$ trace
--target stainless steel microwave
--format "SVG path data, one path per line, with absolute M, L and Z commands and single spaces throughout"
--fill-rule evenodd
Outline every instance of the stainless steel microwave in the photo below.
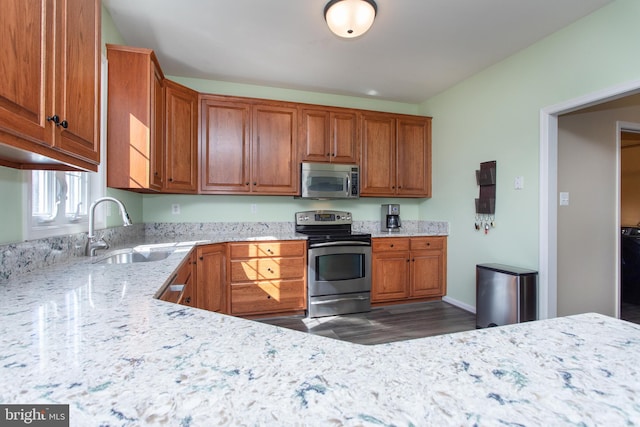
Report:
M 348 199 L 359 198 L 359 166 L 352 164 L 310 163 L 301 163 L 301 193 L 300 198 L 317 199 Z

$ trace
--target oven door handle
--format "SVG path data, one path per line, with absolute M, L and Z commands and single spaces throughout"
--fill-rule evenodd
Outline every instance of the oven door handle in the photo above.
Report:
M 355 300 L 362 301 L 371 299 L 364 296 L 361 296 L 357 297 L 350 297 L 327 300 L 319 301 L 315 301 L 309 302 L 313 305 L 318 305 L 331 304 L 336 302 L 352 300 Z
M 333 247 L 336 246 L 371 246 L 371 242 L 353 241 L 331 241 L 333 242 L 315 243 L 309 244 L 309 248 Z

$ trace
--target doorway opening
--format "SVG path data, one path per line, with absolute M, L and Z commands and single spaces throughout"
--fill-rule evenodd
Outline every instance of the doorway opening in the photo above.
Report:
M 557 261 L 558 253 L 558 158 L 558 119 L 560 115 L 640 93 L 640 80 L 636 80 L 541 109 L 540 116 L 540 175 L 539 231 L 539 319 L 557 317 L 558 265 Z M 619 318 L 619 307 L 615 306 L 615 316 Z M 618 286 L 615 286 L 615 292 L 618 292 Z
M 620 240 L 620 318 L 631 322 L 640 324 L 640 124 L 623 124 L 618 126 L 619 153 L 620 165 L 619 171 L 620 185 L 620 221 L 621 227 Z

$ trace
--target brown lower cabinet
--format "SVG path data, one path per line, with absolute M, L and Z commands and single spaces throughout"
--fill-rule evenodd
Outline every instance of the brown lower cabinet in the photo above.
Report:
M 413 300 L 440 298 L 446 294 L 446 236 L 430 236 L 428 237 L 410 237 L 376 238 L 372 239 L 372 286 L 371 299 L 373 303 L 407 302 Z
M 196 307 L 206 310 L 224 313 L 228 313 L 226 290 L 226 243 L 218 243 L 216 244 L 202 245 L 194 249 L 196 253 Z
M 269 241 L 267 242 L 244 242 L 228 243 L 228 278 L 230 285 L 230 314 L 244 316 L 261 315 L 277 313 L 302 311 L 306 309 L 306 241 Z

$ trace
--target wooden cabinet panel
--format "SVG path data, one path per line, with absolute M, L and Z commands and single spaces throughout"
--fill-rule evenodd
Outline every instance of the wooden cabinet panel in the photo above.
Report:
M 98 0 L 46 0 L 26 2 L 22 0 L 7 0 L 0 15 L 0 60 L 3 78 L 0 84 L 0 165 L 28 169 L 79 169 L 96 171 L 99 159 L 100 18 L 101 11 Z
M 403 299 L 408 297 L 408 285 L 410 278 L 410 272 L 409 251 L 392 251 L 373 254 L 372 265 L 372 289 L 371 296 L 372 302 Z
M 56 135 L 53 146 L 67 153 L 96 164 L 100 162 L 99 133 L 100 44 L 100 1 L 74 0 L 57 1 L 56 26 L 56 58 L 55 83 L 56 91 L 54 112 L 60 117 L 61 125 L 56 127 Z
M 252 191 L 262 193 L 271 194 L 294 195 L 298 193 L 296 144 L 297 138 L 297 109 L 266 104 L 255 105 L 252 112 L 253 118 L 252 163 L 251 161 Z
M 201 102 L 201 135 L 200 158 L 200 192 L 205 193 L 250 193 L 250 128 L 251 106 L 245 103 L 218 101 L 205 98 Z
M 204 96 L 202 100 L 200 163 L 201 172 L 200 181 L 200 192 L 211 194 L 241 194 L 252 193 L 282 195 L 296 195 L 298 190 L 297 141 L 297 108 L 274 104 L 255 104 L 249 100 L 245 102 L 226 100 L 222 97 Z
M 136 48 L 107 44 L 107 54 L 109 67 L 108 80 L 107 156 L 107 187 L 136 190 L 162 190 L 164 182 L 164 126 L 163 83 L 164 77 L 153 51 L 149 49 Z
M 231 314 L 242 314 L 275 313 L 287 311 L 304 310 L 306 306 L 306 282 L 303 280 L 287 280 L 285 281 L 262 281 L 256 284 L 233 284 L 231 287 Z
M 230 273 L 232 282 L 238 282 L 262 280 L 266 280 L 283 279 L 300 277 L 305 267 L 304 262 L 304 258 L 300 257 L 287 258 L 277 257 L 271 257 L 269 258 L 264 258 L 241 260 L 232 260 Z
M 226 247 L 225 243 L 198 246 L 196 250 L 197 257 L 196 292 L 197 307 L 205 310 L 228 313 L 226 292 L 227 288 L 226 271 Z
M 165 110 L 166 128 L 165 133 L 166 155 L 166 175 L 165 189 L 170 192 L 191 193 L 197 192 L 197 173 L 198 157 L 197 152 L 198 106 L 198 93 L 188 88 L 166 79 L 165 84 Z
M 372 302 L 376 303 L 409 301 L 422 298 L 440 297 L 446 294 L 446 236 L 431 236 L 427 237 L 398 238 L 372 238 Z
M 189 254 L 180 267 L 176 276 L 175 283 L 184 285 L 184 288 L 177 302 L 180 304 L 193 307 L 197 307 L 196 280 L 196 264 L 195 260 L 196 256 L 196 250 L 194 249 Z
M 299 161 L 314 162 L 358 163 L 359 155 L 358 128 L 357 114 L 350 110 L 326 109 L 316 109 L 302 108 L 300 112 L 301 118 L 299 146 L 300 150 Z
M 361 117 L 362 143 L 361 196 L 431 197 L 431 119 L 427 117 L 418 117 L 378 113 L 363 113 Z
M 243 258 L 266 257 L 296 256 L 300 257 L 305 255 L 306 249 L 304 242 L 296 241 L 269 241 L 271 242 L 247 243 L 234 243 L 230 244 L 230 255 L 232 259 Z
M 306 309 L 306 241 L 270 241 L 252 243 L 246 242 L 228 243 L 229 261 L 229 280 L 231 288 L 230 305 L 231 314 L 254 315 Z
M 372 252 L 391 251 L 408 251 L 410 248 L 410 240 L 407 238 L 379 238 L 375 239 L 372 239 Z
M 411 266 L 410 295 L 414 297 L 424 297 L 441 296 L 447 293 L 443 288 L 443 278 L 445 273 L 443 270 L 443 255 L 442 251 L 411 251 Z
M 397 174 L 397 189 L 399 195 L 414 195 L 424 197 L 431 197 L 431 137 L 430 120 L 424 119 L 416 119 L 400 118 L 397 122 L 397 163 L 398 167 Z
M 440 250 L 445 249 L 446 245 L 446 237 L 442 236 L 435 236 L 433 237 L 415 237 L 410 239 L 410 248 L 412 251 L 417 250 Z
M 393 115 L 383 114 L 363 114 L 361 119 L 362 133 L 362 159 L 360 184 L 362 196 L 394 195 L 395 191 L 396 180 L 395 149 L 395 119 Z

